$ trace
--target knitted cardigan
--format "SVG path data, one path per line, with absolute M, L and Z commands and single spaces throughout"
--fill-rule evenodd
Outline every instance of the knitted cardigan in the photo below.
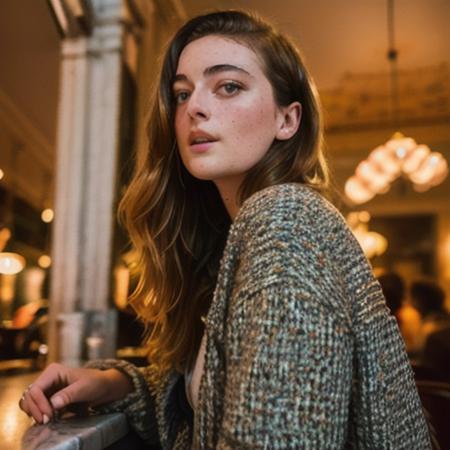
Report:
M 169 449 L 303 449 L 426 450 L 431 448 L 427 427 L 409 363 L 396 321 L 387 309 L 381 290 L 360 247 L 338 211 L 311 188 L 292 183 L 265 188 L 245 201 L 231 227 L 222 260 L 215 293 L 206 321 L 206 358 L 200 388 L 198 405 L 193 426 L 181 407 L 179 386 L 183 386 L 183 376 L 174 372 L 159 379 L 149 367 L 139 369 L 123 361 L 109 360 L 93 362 L 90 366 L 104 369 L 114 367 L 126 373 L 133 381 L 135 390 L 124 399 L 104 407 L 102 411 L 124 410 L 131 424 L 147 442 Z

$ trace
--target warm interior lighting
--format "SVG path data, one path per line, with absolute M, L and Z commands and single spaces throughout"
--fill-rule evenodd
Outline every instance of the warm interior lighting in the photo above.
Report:
M 116 305 L 119 309 L 125 309 L 127 305 L 128 301 L 128 294 L 130 279 L 130 272 L 128 268 L 124 265 L 117 265 L 114 270 L 114 301 Z
M 48 223 L 52 222 L 54 217 L 54 212 L 52 209 L 48 208 L 47 208 L 43 210 L 41 214 L 41 218 L 43 222 Z
M 413 184 L 414 189 L 418 192 L 423 192 L 443 182 L 448 173 L 448 163 L 441 153 L 433 152 L 425 145 L 419 145 L 411 138 L 405 137 L 400 133 L 396 133 L 389 141 L 373 150 L 367 158 L 358 165 L 353 176 L 348 179 L 345 185 L 345 194 L 353 203 L 362 204 L 372 199 L 375 195 L 387 192 L 394 180 L 400 176 L 408 178 Z
M 438 249 L 440 256 L 440 271 L 445 279 L 450 281 L 450 230 L 441 238 L 441 244 Z
M 1 168 L 0 171 L 0 181 L 4 176 L 4 172 Z
M 381 255 L 386 251 L 387 247 L 387 241 L 385 237 L 378 233 L 373 231 L 369 231 L 367 225 L 361 223 L 356 229 L 352 230 L 356 238 L 360 244 L 367 258 L 370 259 L 375 256 Z
M 52 262 L 51 257 L 47 255 L 41 255 L 38 259 L 38 264 L 41 268 L 46 269 L 50 267 Z
M 23 270 L 25 266 L 25 259 L 20 255 L 16 253 L 8 252 L 0 252 L 0 274 L 11 275 L 16 274 Z
M 11 237 L 11 232 L 9 228 L 5 227 L 1 229 L 0 230 L 0 252 L 2 252 L 6 245 L 8 241 Z
M 386 238 L 379 233 L 373 231 L 369 231 L 368 224 L 370 220 L 370 214 L 366 211 L 362 211 L 360 212 L 352 212 L 347 217 L 347 221 L 353 233 L 361 246 L 367 258 L 370 259 L 375 256 L 378 256 L 382 254 L 386 251 L 388 244 Z
M 16 253 L 10 252 L 3 252 L 12 234 L 10 228 L 5 227 L 0 230 L 0 274 L 13 275 L 20 272 L 25 266 L 25 259 L 20 255 Z
M 368 223 L 370 221 L 371 217 L 370 213 L 367 211 L 360 211 L 358 214 L 358 218 L 360 222 Z

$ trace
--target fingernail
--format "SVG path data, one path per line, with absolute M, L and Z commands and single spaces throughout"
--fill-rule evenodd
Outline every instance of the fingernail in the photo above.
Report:
M 36 422 L 34 418 L 32 416 L 30 420 L 30 425 L 33 426 L 37 423 Z
M 64 405 L 62 397 L 56 396 L 52 398 L 51 397 L 51 401 L 53 408 L 57 409 L 61 409 Z
M 48 423 L 50 419 L 49 418 L 46 414 L 43 414 L 43 418 L 42 420 L 43 424 L 47 424 Z

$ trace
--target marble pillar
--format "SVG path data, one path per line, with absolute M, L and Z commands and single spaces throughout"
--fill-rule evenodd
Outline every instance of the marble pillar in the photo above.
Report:
M 91 34 L 63 40 L 61 46 L 61 86 L 58 119 L 55 213 L 52 247 L 52 267 L 49 333 L 49 360 L 76 365 L 86 354 L 86 338 L 93 333 L 102 333 L 103 345 L 101 356 L 107 357 L 114 356 L 116 330 L 110 290 L 111 252 L 115 211 L 114 202 L 118 152 L 121 75 L 124 27 L 123 15 L 126 1 L 122 0 L 96 0 L 91 3 L 93 10 L 93 26 Z M 93 322 L 100 329 L 94 330 L 88 329 Z

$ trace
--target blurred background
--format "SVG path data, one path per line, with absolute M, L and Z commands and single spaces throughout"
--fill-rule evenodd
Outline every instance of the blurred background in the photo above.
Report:
M 382 284 L 392 310 L 398 320 L 412 362 L 437 378 L 450 379 L 449 358 L 450 254 L 450 179 L 447 175 L 450 150 L 450 2 L 444 0 L 286 0 L 281 3 L 272 1 L 190 0 L 9 0 L 0 2 L 0 326 L 0 370 L 6 373 L 38 369 L 51 359 L 77 364 L 94 357 L 119 356 L 144 364 L 146 355 L 139 343 L 143 329 L 125 303 L 131 285 L 132 256 L 126 237 L 114 219 L 117 203 L 133 168 L 133 152 L 145 143 L 146 109 L 159 55 L 168 38 L 186 18 L 217 8 L 241 8 L 258 13 L 271 21 L 298 44 L 318 88 L 324 108 L 326 145 L 334 180 L 334 201 L 355 233 Z M 426 350 L 431 334 L 435 340 L 430 351 Z

